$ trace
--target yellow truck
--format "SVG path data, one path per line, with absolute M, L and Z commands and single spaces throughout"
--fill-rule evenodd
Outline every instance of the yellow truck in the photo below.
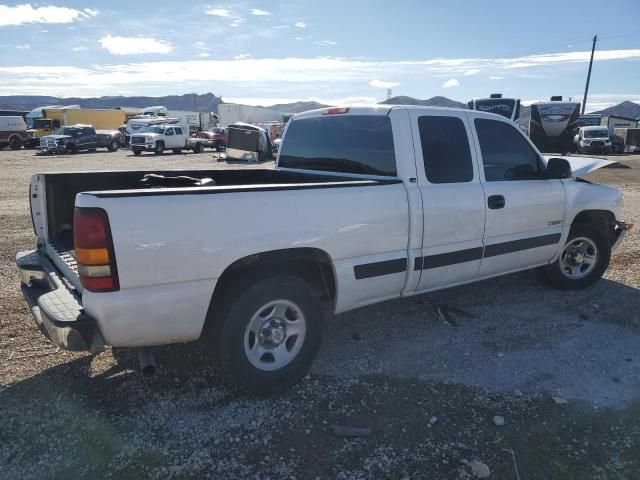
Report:
M 33 133 L 27 146 L 34 147 L 40 144 L 40 138 L 49 135 L 62 126 L 67 126 L 80 124 L 93 126 L 97 130 L 116 130 L 122 125 L 127 123 L 128 119 L 135 114 L 117 109 L 90 109 L 68 108 L 46 108 L 42 110 L 42 118 L 37 118 L 33 120 L 32 128 L 28 131 Z

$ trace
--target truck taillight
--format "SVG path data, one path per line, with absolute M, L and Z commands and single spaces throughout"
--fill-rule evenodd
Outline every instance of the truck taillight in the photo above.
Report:
M 74 219 L 73 223 L 75 258 L 78 265 L 78 272 L 81 283 L 84 288 L 93 292 L 106 292 L 119 290 L 119 285 L 112 239 L 107 214 L 102 208 L 87 208 L 77 207 L 74 212 Z

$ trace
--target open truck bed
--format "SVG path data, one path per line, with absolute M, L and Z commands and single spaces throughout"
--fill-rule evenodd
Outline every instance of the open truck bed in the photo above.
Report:
M 347 176 L 292 172 L 268 169 L 236 169 L 232 170 L 186 170 L 55 172 L 38 174 L 33 177 L 30 192 L 32 215 L 36 232 L 40 241 L 41 248 L 68 281 L 81 292 L 73 246 L 73 218 L 76 195 L 86 192 L 99 197 L 134 197 L 171 195 L 175 196 L 281 190 L 323 188 L 374 185 L 380 183 L 395 183 L 395 180 L 381 180 L 355 179 Z M 152 183 L 144 180 L 149 174 L 156 175 Z M 176 177 L 183 178 L 176 182 Z

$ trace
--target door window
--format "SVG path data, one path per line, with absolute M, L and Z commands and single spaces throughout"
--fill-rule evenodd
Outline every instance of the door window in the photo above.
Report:
M 486 181 L 497 181 L 543 179 L 544 168 L 540 157 L 523 136 L 515 127 L 505 122 L 486 119 L 476 118 L 475 125 L 482 155 Z
M 170 136 L 174 135 L 173 129 L 171 128 L 167 129 L 166 128 L 165 135 L 166 136 Z
M 421 116 L 418 121 L 424 165 L 426 176 L 430 183 L 461 183 L 473 181 L 473 166 L 467 133 L 464 124 L 460 118 L 446 116 Z
M 175 133 L 178 135 L 184 134 L 183 133 L 182 129 L 178 127 L 174 127 Z

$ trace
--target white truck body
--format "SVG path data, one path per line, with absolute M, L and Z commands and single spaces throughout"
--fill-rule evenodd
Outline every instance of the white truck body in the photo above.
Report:
M 270 109 L 263 107 L 238 104 L 228 103 L 222 103 L 218 105 L 218 114 L 221 127 L 227 127 L 232 124 L 240 122 L 254 124 L 264 122 L 283 121 L 283 113 L 279 111 Z
M 131 149 L 135 155 L 139 155 L 143 151 L 151 151 L 159 155 L 166 150 L 171 150 L 178 152 L 187 149 L 202 153 L 206 140 L 199 138 L 191 138 L 188 133 L 188 127 L 178 123 L 165 123 L 163 124 L 154 124 L 147 127 L 143 132 L 133 134 L 130 138 L 130 145 Z
M 262 278 L 252 270 L 266 261 L 292 265 L 302 262 L 319 262 L 331 313 L 337 313 L 394 298 L 409 296 L 558 262 L 576 220 L 603 219 L 603 233 L 614 247 L 627 228 L 620 220 L 622 196 L 616 189 L 570 178 L 548 178 L 552 161 L 543 158 L 528 139 L 507 118 L 475 111 L 405 106 L 379 106 L 306 112 L 295 116 L 287 125 L 275 170 L 174 171 L 177 176 L 214 178 L 215 186 L 149 188 L 138 186 L 143 172 L 36 174 L 31 181 L 31 207 L 39 248 L 28 260 L 17 259 L 24 285 L 51 275 L 68 278 L 70 292 L 95 327 L 85 346 L 138 347 L 196 340 L 201 336 L 209 312 L 215 312 L 218 295 L 236 268 L 249 269 L 243 279 Z M 106 292 L 89 290 L 74 271 L 73 245 L 65 244 L 59 232 L 72 221 L 74 205 L 79 212 L 98 209 L 106 215 L 112 239 L 112 268 L 117 268 L 118 289 Z M 324 137 L 321 144 L 303 142 L 305 129 L 333 118 L 359 133 L 358 122 L 383 126 L 389 138 L 370 137 L 376 146 L 362 145 L 386 166 L 358 173 L 357 164 L 338 160 L 319 165 L 330 153 L 315 154 L 315 145 L 338 145 L 338 139 Z M 424 161 L 435 144 L 421 143 L 421 135 L 438 125 L 453 125 L 467 140 L 462 146 L 468 157 L 464 181 L 434 181 L 434 175 L 459 175 L 457 169 L 446 173 L 446 162 L 428 173 Z M 495 162 L 507 157 L 485 149 L 496 144 L 485 139 L 487 129 L 504 130 L 505 124 L 509 135 L 538 166 L 537 174 L 522 168 L 517 179 Z M 582 173 L 603 165 L 599 160 L 580 159 Z M 334 151 L 336 160 L 358 151 Z M 41 305 L 49 292 L 35 301 Z M 63 324 L 73 330 L 74 320 Z

